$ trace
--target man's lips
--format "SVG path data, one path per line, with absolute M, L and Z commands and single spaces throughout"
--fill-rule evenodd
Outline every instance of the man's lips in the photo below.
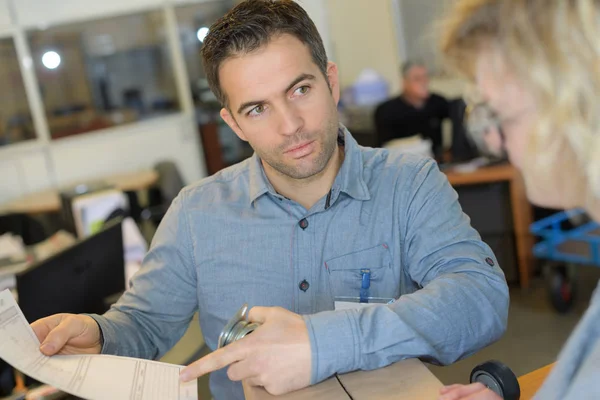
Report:
M 295 146 L 289 149 L 284 152 L 286 154 L 290 154 L 294 155 L 302 153 L 310 149 L 311 145 L 315 142 L 314 141 L 310 141 Z

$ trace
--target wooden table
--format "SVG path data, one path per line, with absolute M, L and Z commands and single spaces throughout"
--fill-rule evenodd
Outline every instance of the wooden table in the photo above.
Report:
M 350 398 L 357 400 L 389 400 L 438 399 L 442 383 L 418 360 L 412 359 L 402 361 L 381 369 L 370 371 L 358 371 L 332 378 L 321 383 L 304 389 L 281 396 L 273 396 L 266 392 L 263 388 L 253 387 L 244 384 L 244 392 L 246 400 L 299 400 L 303 399 L 320 400 L 346 400 Z M 551 364 L 518 378 L 521 390 L 521 400 L 530 400 L 539 389 L 555 364 Z
M 521 390 L 521 400 L 527 400 L 532 399 L 535 394 L 539 389 L 543 383 L 554 366 L 554 363 L 546 366 L 532 372 L 528 374 L 522 376 L 518 379 Z
M 61 204 L 59 192 L 56 188 L 26 195 L 4 204 L 0 205 L 0 214 L 5 213 L 16 213 L 37 214 L 57 212 L 61 210 Z M 102 181 L 124 191 L 135 191 L 146 190 L 155 184 L 158 179 L 158 173 L 153 170 L 144 170 L 142 171 L 108 176 L 92 180 L 98 181 Z
M 521 288 L 529 289 L 531 272 L 533 269 L 533 261 L 532 250 L 534 242 L 533 237 L 530 233 L 529 229 L 532 222 L 532 207 L 526 196 L 525 187 L 520 173 L 516 168 L 509 164 L 502 164 L 491 166 L 483 167 L 471 172 L 457 172 L 452 170 L 444 171 L 451 185 L 456 186 L 461 186 L 482 184 L 500 182 L 508 182 L 511 201 L 511 206 L 516 243 L 516 249 Z
M 359 400 L 437 400 L 439 396 L 439 391 L 443 385 L 419 359 L 411 359 L 398 362 L 387 367 L 371 371 L 358 371 L 331 378 L 319 384 L 281 396 L 272 396 L 262 388 L 244 385 L 244 392 L 246 400 L 299 400 L 303 399 L 320 400 L 346 400 L 350 399 Z

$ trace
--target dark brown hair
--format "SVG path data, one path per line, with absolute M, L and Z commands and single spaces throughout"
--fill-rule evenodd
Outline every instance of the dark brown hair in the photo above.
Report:
M 236 6 L 212 25 L 203 43 L 202 52 L 203 61 L 209 85 L 216 97 L 223 105 L 227 107 L 227 99 L 221 88 L 219 77 L 219 69 L 223 62 L 230 57 L 249 53 L 267 44 L 273 37 L 284 34 L 293 35 L 309 48 L 313 60 L 327 80 L 327 55 L 321 38 L 316 27 L 304 9 L 293 0 L 246 0 Z

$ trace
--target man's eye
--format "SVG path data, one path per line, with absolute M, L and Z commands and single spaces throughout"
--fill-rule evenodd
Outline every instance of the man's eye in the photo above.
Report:
M 309 92 L 309 87 L 307 86 L 302 86 L 298 88 L 297 88 L 295 92 L 297 94 L 304 95 Z
M 247 114 L 250 116 L 257 116 L 262 114 L 265 110 L 265 109 L 264 105 L 259 105 L 255 107 Z

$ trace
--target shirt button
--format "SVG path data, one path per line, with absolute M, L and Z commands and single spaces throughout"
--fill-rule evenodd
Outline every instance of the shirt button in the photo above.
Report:
M 308 281 L 304 280 L 299 284 L 300 291 L 301 289 L 304 293 L 305 292 L 309 289 L 310 286 Z
M 304 217 L 303 219 L 299 221 L 299 225 L 304 231 L 308 226 L 308 222 Z

